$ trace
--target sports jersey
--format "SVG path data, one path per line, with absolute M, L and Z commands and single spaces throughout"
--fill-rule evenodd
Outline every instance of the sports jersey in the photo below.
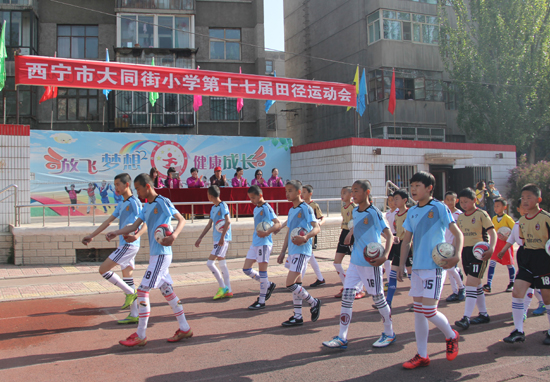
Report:
M 512 245 L 516 242 L 519 246 L 523 246 L 524 242 L 523 239 L 520 238 L 519 233 L 519 222 L 520 221 L 516 222 L 509 237 L 508 236 L 507 243 L 508 243 Z
M 221 237 L 221 232 L 216 231 L 216 224 L 221 220 L 225 220 L 225 216 L 229 214 L 229 210 L 227 205 L 224 201 L 216 205 L 213 206 L 210 212 L 210 218 L 213 223 L 213 243 L 216 244 L 220 241 Z M 232 240 L 231 225 L 230 225 L 227 231 L 225 236 L 224 241 L 230 242 Z
M 352 214 L 353 210 L 356 206 L 356 204 L 352 202 L 351 202 L 346 206 L 342 206 L 341 209 L 342 222 L 341 227 L 343 229 L 349 230 L 348 226 L 348 222 L 353 219 L 352 218 Z
M 513 219 L 508 215 L 504 214 L 500 217 L 496 215 L 492 217 L 492 222 L 495 230 L 498 232 L 499 229 L 503 227 L 507 227 L 511 229 L 513 228 L 515 223 Z
M 170 200 L 158 194 L 153 201 L 145 204 L 138 217 L 147 224 L 148 230 L 148 236 L 150 248 L 150 256 L 161 255 L 172 255 L 172 246 L 163 246 L 156 241 L 155 234 L 156 229 L 159 225 L 166 224 L 170 225 L 171 217 L 178 213 Z
M 265 203 L 261 206 L 256 206 L 254 209 L 254 229 L 252 245 L 256 247 L 266 245 L 273 246 L 272 235 L 262 238 L 257 235 L 256 226 L 262 222 L 271 222 L 278 217 L 277 216 L 270 205 L 267 203 Z
M 300 227 L 306 229 L 309 233 L 313 228 L 310 223 L 317 222 L 313 209 L 303 201 L 298 207 L 293 207 L 289 210 L 287 223 L 288 229 L 288 252 L 289 256 L 292 255 L 302 254 L 306 256 L 312 256 L 312 239 L 310 239 L 304 244 L 299 246 L 294 244 L 291 239 L 291 234 L 293 229 Z
M 413 237 L 413 270 L 432 269 L 441 268 L 436 265 L 432 258 L 432 252 L 437 244 L 444 242 L 446 229 L 454 222 L 453 216 L 447 206 L 438 201 L 431 199 L 427 204 L 421 207 L 417 205 L 410 208 L 407 214 L 407 217 L 403 225 L 404 229 L 412 233 Z
M 528 219 L 526 215 L 519 218 L 519 235 L 521 239 L 524 239 L 525 243 L 525 248 L 535 250 L 540 249 L 544 249 L 550 235 L 550 214 L 544 210 L 540 209 L 535 216 Z
M 445 242 L 451 244 L 453 244 L 454 238 L 454 236 L 448 228 L 448 226 L 445 233 Z M 453 219 L 456 221 L 457 221 L 459 215 L 463 213 L 462 211 L 457 209 L 455 212 L 452 212 Z
M 351 263 L 361 266 L 372 267 L 372 266 L 364 257 L 364 248 L 370 243 L 374 242 L 381 243 L 381 234 L 384 229 L 388 227 L 382 213 L 378 208 L 371 204 L 365 210 L 360 211 L 358 205 L 353 211 L 353 229 L 354 243 L 351 258 Z
M 133 194 L 129 198 L 118 203 L 112 216 L 119 219 L 119 229 L 123 228 L 130 224 L 133 224 L 139 215 L 142 209 L 141 203 Z M 127 244 L 140 247 L 140 241 L 139 237 L 135 242 L 127 243 L 124 239 L 122 234 L 119 237 L 120 242 L 120 246 Z
M 408 211 L 408 209 L 407 209 L 402 213 L 404 214 L 399 214 L 399 213 L 395 215 L 393 224 L 395 227 L 395 234 L 401 241 L 404 239 L 405 233 L 405 229 L 403 228 L 403 224 L 406 219 Z
M 463 213 L 457 218 L 457 223 L 464 237 L 464 247 L 472 247 L 479 242 L 484 241 L 489 242 L 487 231 L 494 227 L 488 213 L 478 208 L 477 208 L 470 214 Z
M 399 211 L 400 210 L 396 208 L 394 211 L 388 211 L 385 213 L 385 217 L 388 223 L 389 223 L 389 227 L 392 233 L 395 235 L 396 231 L 395 217 L 398 213 Z
M 315 214 L 316 219 L 320 220 L 323 216 L 322 212 L 319 206 L 316 202 L 312 201 L 311 202 L 307 204 L 312 208 Z

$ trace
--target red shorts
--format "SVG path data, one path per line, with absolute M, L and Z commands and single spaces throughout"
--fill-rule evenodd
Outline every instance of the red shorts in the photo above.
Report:
M 498 254 L 506 244 L 506 242 L 502 240 L 498 239 L 497 240 L 497 241 L 494 252 L 491 258 L 491 260 L 493 260 L 503 265 L 513 265 L 514 261 L 513 256 L 514 256 L 512 247 L 508 249 L 508 250 L 504 255 L 502 259 L 499 259 L 497 256 Z

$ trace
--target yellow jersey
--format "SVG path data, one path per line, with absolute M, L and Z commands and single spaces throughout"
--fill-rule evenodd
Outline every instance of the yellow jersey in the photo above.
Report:
M 313 210 L 315 214 L 315 217 L 319 220 L 323 215 L 321 210 L 319 206 L 316 202 L 312 201 L 309 204 L 309 205 Z
M 349 230 L 348 225 L 349 221 L 352 220 L 352 214 L 353 210 L 356 206 L 356 204 L 352 202 L 350 202 L 347 206 L 345 205 L 341 207 L 341 211 L 342 219 L 341 229 L 344 229 Z
M 487 231 L 494 228 L 493 224 L 488 214 L 484 211 L 476 207 L 476 210 L 469 215 L 465 213 L 459 215 L 457 219 L 457 224 L 464 236 L 464 247 L 472 247 L 479 242 L 482 241 L 489 242 Z
M 507 227 L 511 229 L 513 229 L 513 228 L 515 224 L 514 220 L 508 215 L 505 213 L 500 217 L 496 215 L 492 218 L 492 222 L 495 230 L 498 232 L 499 229 L 503 227 Z
M 403 213 L 399 213 L 395 215 L 395 219 L 394 222 L 396 230 L 396 232 L 395 236 L 399 238 L 402 241 L 404 239 L 405 233 L 406 230 L 403 228 L 403 224 L 406 219 L 408 210 L 407 208 Z
M 525 247 L 527 249 L 534 249 L 532 250 L 544 249 L 550 235 L 550 214 L 544 210 L 540 209 L 536 215 L 530 218 L 523 216 L 519 219 L 519 235 L 521 239 L 524 239 Z

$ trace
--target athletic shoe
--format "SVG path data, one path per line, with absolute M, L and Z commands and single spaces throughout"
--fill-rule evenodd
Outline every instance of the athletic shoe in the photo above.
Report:
M 316 250 L 317 248 L 317 244 L 314 244 L 312 247 L 313 250 Z
M 384 286 L 384 292 L 387 292 L 389 288 L 389 283 L 385 283 Z
M 269 287 L 268 288 L 267 293 L 266 291 L 265 301 L 270 300 L 268 299 L 272 296 L 271 295 L 275 289 L 276 288 L 276 284 L 272 282 L 271 282 Z
M 173 343 L 173 342 L 177 342 L 185 338 L 189 338 L 193 336 L 193 331 L 192 333 L 191 327 L 189 330 L 185 332 L 180 329 L 178 329 L 172 337 L 167 339 L 167 341 Z
M 392 344 L 396 339 L 396 335 L 394 332 L 393 336 L 389 336 L 384 333 L 383 332 L 381 336 L 373 345 L 373 347 L 377 348 L 381 348 L 386 347 Z
M 408 312 L 414 312 L 414 305 L 413 305 L 408 308 Z
M 455 325 L 460 328 L 465 330 L 469 328 L 470 324 L 470 321 L 468 317 L 464 316 L 461 320 L 457 321 L 455 321 Z
M 458 298 L 459 296 L 459 301 L 464 301 L 465 299 L 465 288 L 461 288 L 463 289 L 459 289 Z
M 491 293 L 491 285 L 487 284 L 486 283 L 483 287 L 483 291 L 487 293 Z
M 119 324 L 137 324 L 139 321 L 139 317 L 133 317 L 130 315 L 129 315 L 125 318 L 116 322 Z
M 125 301 L 121 308 L 119 309 L 123 310 L 126 309 L 131 306 L 133 302 L 137 299 L 137 293 L 133 293 L 135 294 L 126 294 Z
M 123 340 L 119 341 L 120 344 L 124 346 L 131 347 L 138 346 L 142 346 L 146 345 L 147 341 L 146 337 L 142 339 L 138 337 L 137 333 L 134 333 L 125 340 Z
M 416 354 L 412 359 L 404 363 L 403 366 L 406 369 L 414 369 L 418 367 L 424 367 L 429 366 L 430 362 L 430 361 L 429 357 L 424 358 L 422 357 L 418 354 Z
M 333 297 L 338 298 L 342 298 L 343 289 L 345 288 L 341 288 L 341 290 Z
M 359 291 L 361 292 L 357 292 L 355 296 L 355 299 L 360 299 L 364 297 L 365 297 L 366 293 L 363 291 Z
M 524 313 L 523 317 L 523 321 L 525 322 L 527 318 L 527 313 Z
M 535 310 L 532 313 L 533 316 L 540 316 L 545 314 L 546 312 L 546 307 L 544 303 L 543 302 L 539 302 L 539 307 Z
M 464 277 L 461 269 L 459 267 L 458 270 L 459 276 L 461 280 L 462 282 L 464 279 Z
M 547 330 L 546 333 L 546 337 L 543 341 L 543 344 L 546 345 L 550 345 L 550 332 L 549 334 Z
M 303 319 L 301 318 L 296 318 L 293 316 L 286 321 L 282 323 L 282 326 L 290 327 L 291 326 L 298 326 L 303 325 Z
M 473 324 L 483 324 L 488 323 L 490 322 L 490 318 L 489 315 L 482 315 L 481 313 L 475 318 L 470 320 L 470 323 Z
M 507 343 L 524 342 L 525 340 L 525 334 L 522 332 L 520 332 L 516 329 L 507 337 L 502 340 Z
M 452 293 L 451 295 L 446 298 L 447 303 L 448 302 L 452 302 L 459 301 L 459 295 L 455 293 Z
M 317 287 L 325 284 L 327 282 L 324 279 L 322 280 L 317 279 L 315 282 L 309 285 L 311 287 Z
M 512 282 L 511 281 L 505 290 L 505 292 L 511 292 L 513 291 L 514 283 Z
M 347 349 L 348 340 L 342 340 L 339 336 L 335 336 L 330 341 L 326 341 L 322 343 L 325 347 L 334 348 Z
M 248 307 L 249 310 L 257 310 L 264 309 L 265 307 L 265 303 L 259 303 L 259 299 L 257 299 L 253 304 Z
M 233 293 L 231 292 L 226 292 L 223 297 L 226 298 L 231 298 L 233 297 Z
M 458 354 L 459 348 L 458 341 L 459 343 L 459 335 L 457 331 L 453 330 L 455 334 L 455 338 L 453 339 L 446 339 L 446 356 L 447 360 L 451 361 L 455 359 Z
M 218 290 L 218 291 L 214 297 L 212 298 L 215 300 L 223 298 L 228 291 L 228 289 L 227 287 L 223 288 L 220 287 Z
M 311 321 L 314 322 L 319 318 L 321 306 L 321 300 L 319 299 L 315 299 L 317 303 L 314 307 L 310 308 L 311 317 Z

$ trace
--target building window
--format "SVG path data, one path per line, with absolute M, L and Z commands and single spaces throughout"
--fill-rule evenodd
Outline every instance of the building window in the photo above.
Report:
M 37 91 L 38 87 L 34 86 L 18 85 L 20 105 L 19 112 L 20 116 L 34 116 L 35 112 L 37 97 Z M 5 86 L 0 94 L 1 99 L 6 99 L 6 116 L 16 116 L 16 102 L 15 77 L 7 77 L 6 80 Z M 0 117 L 4 112 L 4 106 L 3 102 L 0 102 Z M 14 122 L 8 122 L 9 123 L 16 123 Z
M 446 82 L 444 86 L 445 91 L 444 92 L 445 102 L 447 111 L 448 110 L 458 110 L 459 102 L 459 98 L 458 87 L 454 84 L 447 82 Z
M 437 4 L 438 2 L 438 0 L 411 0 L 413 1 L 423 3 L 433 4 Z
M 57 111 L 57 119 L 60 121 L 81 121 L 98 120 L 98 95 L 99 91 L 96 89 L 68 89 L 58 88 Z
M 240 60 L 240 49 L 241 33 L 240 29 L 223 29 L 211 28 L 209 32 L 210 38 L 210 59 L 219 60 Z
M 210 97 L 210 120 L 238 120 L 237 103 L 237 99 L 233 98 Z
M 269 60 L 266 60 L 266 74 L 273 74 L 274 69 L 273 68 L 273 61 Z
M 379 10 L 367 17 L 368 30 L 369 36 L 369 45 L 381 39 L 405 41 L 411 41 L 417 43 L 433 44 L 437 45 L 439 42 L 439 18 L 435 16 L 417 14 L 388 10 Z M 382 23 L 380 23 L 380 17 L 382 14 Z
M 18 11 L 5 11 L 0 13 L 1 20 L 5 20 L 6 24 L 5 43 L 8 56 L 8 60 L 13 60 L 13 49 L 21 49 L 21 54 L 28 55 L 38 55 L 38 20 L 36 16 L 33 12 L 29 11 L 22 12 Z
M 429 141 L 434 141 L 445 142 L 445 128 L 405 127 L 383 126 L 385 127 L 380 127 L 372 128 L 372 137 L 380 139 L 408 140 Z
M 267 114 L 266 117 L 266 127 L 268 131 L 275 131 L 277 126 L 276 125 L 276 114 Z
M 67 58 L 86 59 L 98 59 L 98 26 L 70 25 L 58 25 L 57 30 L 57 52 L 59 57 Z
M 146 1 L 142 0 L 117 0 L 117 8 L 149 9 L 177 10 L 193 10 L 194 8 L 193 0 L 150 0 Z
M 191 30 L 191 16 L 146 15 L 121 14 L 118 18 L 118 24 L 120 47 L 140 47 L 145 48 L 150 47 L 170 49 L 175 48 L 183 49 L 192 47 Z
M 410 180 L 417 171 L 417 166 L 401 165 L 385 165 L 385 179 L 390 181 L 394 184 L 400 189 L 406 189 L 408 192 L 410 189 Z

